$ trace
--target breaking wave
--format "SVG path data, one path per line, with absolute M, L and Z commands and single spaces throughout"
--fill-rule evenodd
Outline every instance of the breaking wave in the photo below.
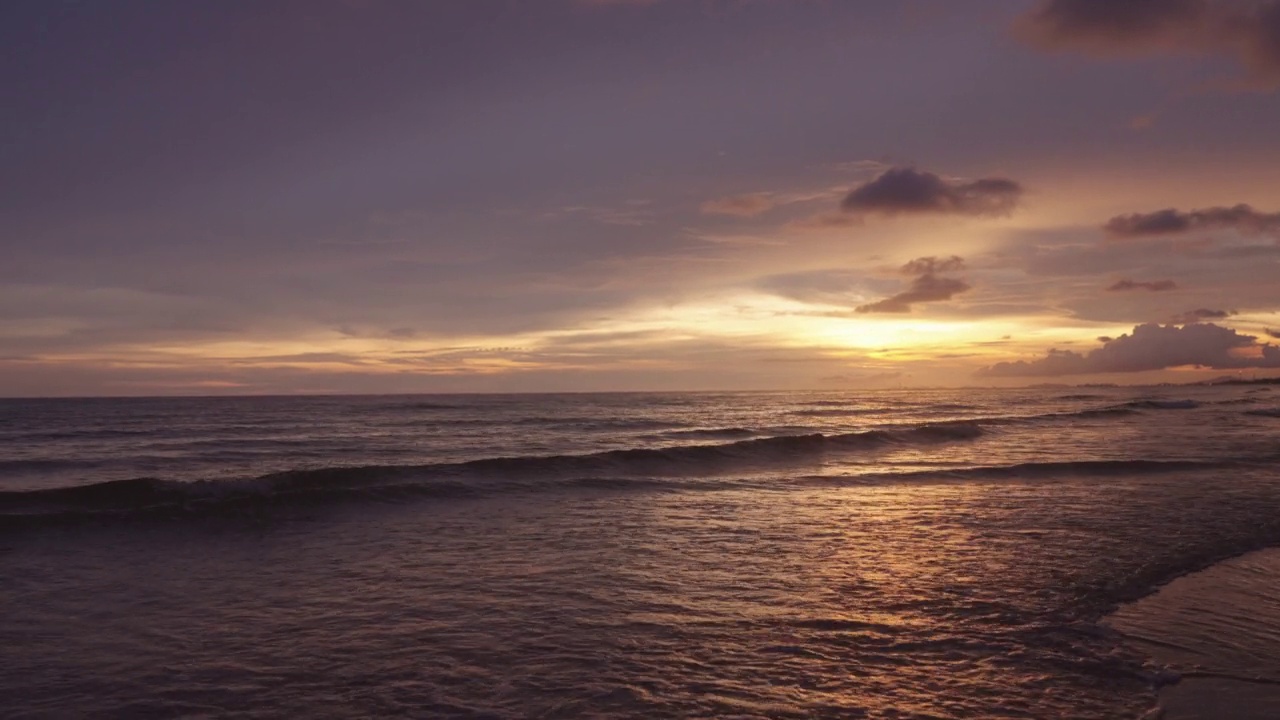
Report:
M 921 445 L 973 440 L 984 434 L 980 427 L 969 422 L 829 435 L 815 433 L 741 440 L 720 444 L 614 450 L 580 455 L 495 457 L 464 462 L 408 466 L 335 467 L 278 472 L 251 479 L 183 482 L 153 478 L 139 478 L 52 489 L 0 492 L 0 513 L 9 517 L 82 512 L 163 509 L 185 510 L 251 501 L 318 500 L 337 495 L 436 495 L 459 496 L 502 490 L 534 489 L 588 483 L 634 484 L 637 478 L 653 483 L 655 478 L 703 478 L 806 465 L 828 456 L 899 445 Z

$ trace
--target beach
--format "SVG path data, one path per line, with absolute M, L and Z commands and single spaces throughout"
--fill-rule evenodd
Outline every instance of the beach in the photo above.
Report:
M 1280 646 L 1280 605 L 1276 591 L 1280 569 L 1280 550 L 1271 548 L 1228 559 L 1202 571 L 1175 579 L 1152 595 L 1124 607 L 1105 621 L 1148 654 L 1169 673 L 1170 684 L 1159 692 L 1164 718 L 1171 720 L 1195 720 L 1230 717 L 1245 720 L 1275 717 L 1280 710 L 1280 663 L 1275 652 Z

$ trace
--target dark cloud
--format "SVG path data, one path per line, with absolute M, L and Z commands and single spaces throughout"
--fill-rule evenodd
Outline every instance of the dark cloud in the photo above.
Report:
M 1170 208 L 1148 213 L 1136 213 L 1117 216 L 1108 221 L 1104 228 L 1111 237 L 1119 238 L 1171 235 L 1203 230 L 1234 230 L 1244 234 L 1263 234 L 1280 233 L 1280 213 L 1261 213 L 1244 203 L 1229 207 L 1220 206 L 1183 212 Z
M 913 304 L 949 300 L 954 296 L 969 290 L 971 286 L 962 280 L 940 276 L 936 273 L 957 270 L 964 268 L 963 258 L 956 256 L 941 259 L 932 256 L 915 259 L 905 264 L 900 270 L 903 274 L 916 276 L 907 290 L 877 302 L 856 307 L 857 313 L 903 313 L 910 312 Z
M 1139 290 L 1145 290 L 1153 292 L 1171 291 L 1177 288 L 1177 284 L 1173 281 L 1168 279 L 1152 281 L 1136 281 L 1129 279 L 1121 279 L 1107 288 L 1107 291 L 1116 292 Z
M 1271 338 L 1280 339 L 1280 330 L 1276 330 L 1271 328 L 1265 328 L 1264 333 Z
M 1189 53 L 1211 53 L 1233 55 L 1246 69 L 1252 85 L 1268 89 L 1280 88 L 1280 0 L 1048 0 L 1016 22 L 1015 30 L 1023 39 L 1035 46 L 1051 50 L 1072 50 L 1098 55 L 1128 55 L 1147 52 Z
M 747 217 L 753 217 L 769 210 L 774 207 L 775 203 L 769 195 L 762 193 L 749 194 L 720 198 L 704 202 L 700 207 L 701 213 Z
M 1050 349 L 1045 357 L 1032 361 L 1003 362 L 980 370 L 977 375 L 988 377 L 1031 377 L 1148 371 L 1183 366 L 1195 366 L 1217 369 L 1280 368 L 1280 347 L 1260 343 L 1253 337 L 1213 324 L 1164 325 L 1145 324 L 1135 327 L 1132 334 L 1126 334 L 1105 343 L 1102 347 L 1083 354 L 1067 350 Z
M 1201 19 L 1205 10 L 1203 0 L 1051 0 L 1043 3 L 1033 12 L 1021 19 L 1019 29 L 1028 34 L 1029 38 L 1054 46 L 1079 46 L 1093 44 L 1104 50 L 1109 44 L 1147 40 L 1162 33 L 1170 32 L 1187 23 Z
M 1224 319 L 1237 314 L 1235 310 L 1220 310 L 1214 309 L 1201 308 L 1189 311 L 1176 316 L 1169 321 L 1174 324 L 1188 324 L 1197 323 L 1205 320 Z
M 857 313 L 910 313 L 912 304 L 947 300 L 955 295 L 969 290 L 972 286 L 960 280 L 932 275 L 926 275 L 915 279 L 909 290 L 877 302 L 857 307 Z
M 940 258 L 933 256 L 917 258 L 905 264 L 899 271 L 906 275 L 915 276 L 933 274 L 952 271 L 964 270 L 964 260 L 960 257 L 954 255 L 946 258 Z
M 841 206 L 844 211 L 850 213 L 915 214 L 951 214 L 981 216 L 1001 216 L 1010 214 L 1020 199 L 1023 189 L 1017 182 L 1003 178 L 985 178 L 967 182 L 950 181 L 932 173 L 919 171 L 909 167 L 901 167 L 888 170 L 872 180 L 857 187 L 844 198 Z

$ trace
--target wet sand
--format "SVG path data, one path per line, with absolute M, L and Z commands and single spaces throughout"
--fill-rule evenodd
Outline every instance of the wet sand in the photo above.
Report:
M 1181 577 L 1146 598 L 1123 607 L 1104 621 L 1153 658 L 1154 663 L 1167 668 L 1169 684 L 1160 690 L 1160 707 L 1151 716 L 1165 720 L 1272 720 L 1280 715 L 1280 547 L 1272 548 L 1226 560 L 1200 572 Z

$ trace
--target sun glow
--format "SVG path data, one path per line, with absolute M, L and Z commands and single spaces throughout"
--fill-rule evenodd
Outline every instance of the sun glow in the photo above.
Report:
M 980 322 L 927 320 L 910 318 L 893 318 L 887 319 L 859 316 L 847 318 L 824 318 L 810 324 L 808 338 L 817 343 L 872 350 L 892 348 L 949 345 L 990 337 L 993 332 L 990 323 Z

